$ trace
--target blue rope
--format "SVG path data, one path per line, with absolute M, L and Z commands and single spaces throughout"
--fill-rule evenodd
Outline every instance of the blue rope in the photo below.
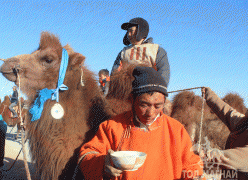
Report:
M 58 103 L 59 101 L 59 90 L 64 91 L 64 90 L 68 90 L 68 87 L 67 86 L 63 84 L 67 68 L 68 64 L 68 54 L 66 50 L 64 48 L 62 54 L 62 59 L 60 67 L 59 76 L 57 88 L 56 88 L 52 98 L 52 100 L 55 100 L 55 98 Z
M 0 114 L 0 125 L 2 124 L 4 124 L 4 126 L 7 126 L 7 123 L 3 119 L 2 115 Z M 1 127 L 1 126 L 0 127 Z
M 67 86 L 63 84 L 67 68 L 68 64 L 69 57 L 67 52 L 64 48 L 62 52 L 62 58 L 59 73 L 59 75 L 57 87 L 56 89 L 48 89 L 46 88 L 39 91 L 39 94 L 34 103 L 32 107 L 29 111 L 32 115 L 32 117 L 31 121 L 35 121 L 39 119 L 40 119 L 44 107 L 44 103 L 49 99 L 56 100 L 58 103 L 59 101 L 59 91 L 63 91 L 68 90 L 68 88 Z

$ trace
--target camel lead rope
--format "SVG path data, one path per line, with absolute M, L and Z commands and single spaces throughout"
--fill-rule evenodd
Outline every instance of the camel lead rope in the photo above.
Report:
M 81 67 L 81 76 L 80 80 L 81 86 L 84 86 L 85 85 L 83 77 L 83 69 Z
M 21 132 L 22 146 L 23 154 L 25 170 L 26 170 L 27 178 L 29 180 L 31 180 L 31 177 L 28 165 L 26 156 L 26 152 L 24 138 L 24 131 L 22 115 L 21 107 L 20 92 L 20 77 L 18 73 L 17 72 L 17 76 L 19 83 L 18 93 L 19 95 L 19 110 L 20 114 L 19 114 L 21 121 L 21 127 L 22 131 Z
M 21 104 L 20 95 L 20 77 L 18 73 L 17 74 L 17 75 L 19 83 L 17 84 L 19 84 L 18 93 L 19 97 L 18 95 L 19 99 L 18 97 L 19 101 L 18 99 L 19 103 L 19 117 L 21 121 L 21 125 L 20 123 L 21 127 L 23 127 L 23 123 L 22 114 Z
M 169 93 L 182 92 L 183 91 L 192 90 L 201 88 L 205 88 L 203 87 L 195 87 L 193 88 L 184 89 L 180 90 L 172 91 L 167 92 Z
M 201 119 L 200 126 L 199 141 L 199 145 L 198 152 L 200 152 L 201 142 L 202 136 L 201 138 L 202 134 L 202 130 L 203 122 L 204 108 L 205 93 L 205 91 L 202 91 L 202 106 Z
M 204 107 L 205 92 L 202 92 L 202 106 L 201 119 L 200 126 L 199 141 L 199 146 L 198 151 L 200 151 L 201 145 L 202 131 L 203 121 Z M 168 92 L 168 94 L 171 93 L 180 92 L 190 90 L 197 89 L 201 88 L 201 89 L 205 87 L 195 87 L 193 88 L 184 89 L 180 90 L 172 91 Z
M 4 107 L 2 113 L 0 115 L 2 115 L 3 111 L 4 113 L 5 107 L 8 105 L 4 105 Z

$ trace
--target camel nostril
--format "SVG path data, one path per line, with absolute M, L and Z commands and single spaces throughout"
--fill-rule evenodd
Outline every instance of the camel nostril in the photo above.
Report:
M 13 68 L 14 75 L 15 74 L 16 74 L 20 71 L 16 68 Z
M 20 69 L 20 65 L 15 65 L 12 69 L 15 75 L 16 74 L 18 73 Z

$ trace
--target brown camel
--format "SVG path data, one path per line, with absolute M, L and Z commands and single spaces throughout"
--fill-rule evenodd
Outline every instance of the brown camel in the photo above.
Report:
M 185 127 L 191 137 L 193 143 L 199 142 L 200 132 L 200 126 L 202 106 L 202 99 L 200 96 L 196 96 L 193 91 L 185 91 L 175 95 L 172 101 L 172 111 L 171 116 L 181 122 Z M 205 143 L 204 137 L 207 137 L 210 142 L 211 147 L 215 148 L 224 149 L 227 138 L 230 132 L 226 125 L 216 116 L 204 102 L 203 123 L 201 138 L 202 143 Z M 238 94 L 228 93 L 222 100 L 229 104 L 231 106 L 238 111 L 242 113 L 246 113 L 246 108 L 243 100 Z
M 245 114 L 247 110 L 246 106 L 244 104 L 244 100 L 236 93 L 229 93 L 223 97 L 222 100 L 228 104 L 232 107 L 236 109 L 239 112 L 243 114 Z
M 89 71 L 84 64 L 85 58 L 84 56 L 73 51 L 71 47 L 67 45 L 62 47 L 58 38 L 54 35 L 47 32 L 43 32 L 40 39 L 39 48 L 31 54 L 26 54 L 17 56 L 7 59 L 1 67 L 1 73 L 9 80 L 15 82 L 16 85 L 21 84 L 21 91 L 27 95 L 30 108 L 35 101 L 39 91 L 45 88 L 50 89 L 55 89 L 57 85 L 62 55 L 62 48 L 66 49 L 69 56 L 69 60 L 64 81 L 64 83 L 69 89 L 59 93 L 59 103 L 63 108 L 65 113 L 63 117 L 59 119 L 54 119 L 51 115 L 51 109 L 56 101 L 49 99 L 44 103 L 44 107 L 40 119 L 30 122 L 31 115 L 29 115 L 27 126 L 30 148 L 32 159 L 36 164 L 38 173 L 42 179 L 71 179 L 76 165 L 77 157 L 77 149 L 85 142 L 92 138 L 101 122 L 112 116 L 130 109 L 131 107 L 129 103 L 122 100 L 114 100 L 116 96 L 106 99 L 102 96 L 96 79 L 96 75 Z
M 9 96 L 6 95 L 4 98 L 4 101 L 1 103 L 0 108 L 0 112 L 2 116 L 4 121 L 6 122 L 9 127 L 13 127 L 17 125 L 17 133 L 16 138 L 18 137 L 20 132 L 21 132 L 21 121 L 20 116 L 19 103 L 18 101 L 16 108 L 15 106 L 18 116 L 17 118 L 13 118 L 13 114 L 12 113 L 9 109 L 9 105 L 11 104 Z M 21 97 L 21 108 L 22 119 L 24 123 L 27 115 L 28 110 L 23 108 L 24 99 Z M 25 122 L 24 124 L 24 130 L 25 128 Z
M 6 95 L 4 98 L 4 101 L 1 103 L 0 108 L 0 113 L 1 113 L 4 120 L 7 124 L 8 126 L 12 127 L 16 125 L 19 121 L 19 118 L 12 118 L 13 116 L 10 110 L 9 109 L 9 105 L 11 104 L 9 96 Z M 16 107 L 18 113 L 19 115 L 19 102 Z M 22 97 L 21 102 L 23 102 L 24 101 Z

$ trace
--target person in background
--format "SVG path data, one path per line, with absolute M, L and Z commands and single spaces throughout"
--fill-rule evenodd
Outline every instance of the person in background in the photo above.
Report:
M 103 92 L 103 93 L 105 97 L 108 93 L 110 80 L 109 74 L 109 71 L 106 69 L 101 69 L 98 74 L 99 76 L 99 80 L 100 86 Z
M 1 173 L 3 169 L 4 165 L 4 161 L 5 147 L 5 140 L 7 129 L 7 124 L 3 119 L 2 115 L 0 113 L 0 180 L 1 178 Z
M 17 106 L 18 100 L 18 94 L 17 87 L 15 86 L 13 86 L 13 93 L 11 97 L 11 103 L 9 107 L 10 111 L 13 113 L 13 118 L 14 118 L 18 117 L 17 112 L 12 108 L 16 106 Z
M 111 77 L 115 71 L 120 71 L 120 69 L 124 68 L 130 63 L 142 64 L 146 64 L 155 69 L 165 80 L 167 85 L 169 84 L 170 74 L 170 69 L 168 60 L 167 53 L 160 45 L 154 44 L 152 38 L 145 39 L 148 37 L 149 29 L 149 25 L 147 21 L 142 18 L 138 17 L 132 19 L 128 22 L 121 25 L 122 29 L 127 31 L 123 39 L 123 43 L 127 46 L 123 48 L 118 55 L 115 61 L 111 71 Z
M 132 91 L 131 95 L 132 110 L 116 116 L 100 124 L 98 131 L 92 140 L 82 146 L 79 153 L 78 165 L 85 178 L 94 180 L 103 179 L 110 179 L 118 177 L 118 179 L 125 180 L 139 179 L 146 180 L 173 179 L 192 179 L 201 176 L 203 172 L 201 165 L 200 157 L 194 154 L 190 149 L 192 146 L 190 138 L 183 125 L 178 121 L 164 114 L 163 111 L 164 104 L 168 95 L 166 82 L 160 73 L 159 73 L 151 67 L 145 67 L 137 66 L 134 70 L 132 74 L 135 80 L 132 83 Z M 123 151 L 121 150 L 139 151 L 148 154 L 144 163 L 137 171 L 123 171 L 112 165 L 110 155 L 114 151 Z
M 234 169 L 238 171 L 238 179 L 243 180 L 248 180 L 248 109 L 245 114 L 241 114 L 230 106 L 217 96 L 215 92 L 208 87 L 204 87 L 202 90 L 205 94 L 206 103 L 211 109 L 222 121 L 230 130 L 230 134 L 227 140 L 225 150 L 210 150 L 209 154 L 211 155 L 210 159 L 215 158 L 222 162 L 225 167 Z

